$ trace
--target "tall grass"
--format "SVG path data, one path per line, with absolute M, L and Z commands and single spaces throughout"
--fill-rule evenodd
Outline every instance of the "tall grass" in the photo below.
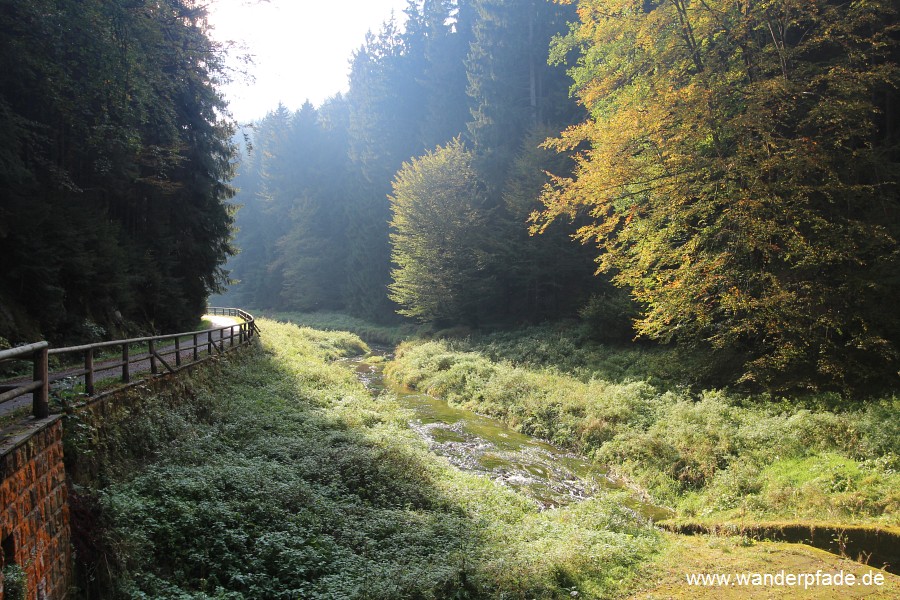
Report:
M 629 589 L 641 565 L 660 549 L 661 536 L 610 496 L 563 509 L 539 512 L 529 500 L 487 479 L 458 471 L 431 453 L 407 425 L 410 415 L 387 396 L 372 398 L 345 368 L 329 363 L 333 358 L 367 349 L 358 337 L 344 333 L 327 333 L 261 320 L 262 346 L 193 377 L 179 394 L 146 398 L 120 421 L 101 448 L 89 423 L 82 423 L 81 435 L 69 434 L 84 452 L 104 454 L 96 491 L 104 532 L 92 559 L 99 597 L 108 598 L 521 598 L 617 597 Z
M 450 402 L 500 419 L 518 430 L 584 453 L 645 489 L 656 502 L 676 508 L 678 518 L 713 520 L 745 518 L 891 524 L 900 525 L 900 401 L 895 396 L 839 409 L 809 409 L 786 401 L 775 403 L 711 390 L 695 393 L 676 386 L 658 386 L 646 380 L 628 379 L 609 381 L 576 369 L 576 375 L 565 373 L 554 360 L 555 368 L 540 368 L 541 356 L 558 353 L 552 340 L 536 350 L 533 336 L 525 335 L 517 348 L 511 339 L 488 342 L 480 351 L 461 351 L 461 347 L 476 348 L 475 342 L 413 342 L 402 345 L 385 372 L 395 381 L 443 397 Z M 495 360 L 500 347 L 504 356 L 529 356 L 528 360 Z M 833 399 L 824 398 L 820 405 L 841 405 Z
M 384 325 L 375 323 L 343 313 L 327 311 L 305 313 L 297 312 L 271 312 L 263 314 L 268 318 L 283 322 L 290 323 L 319 330 L 339 332 L 343 331 L 353 333 L 369 343 L 394 346 L 416 334 L 417 326 L 410 323 L 405 323 L 394 325 Z
M 586 326 L 568 322 L 562 322 L 506 331 L 482 332 L 463 338 L 447 340 L 450 348 L 463 352 L 474 351 L 496 362 L 503 361 L 519 366 L 542 370 L 555 370 L 585 381 L 599 379 L 611 382 L 641 380 L 663 389 L 672 389 L 710 385 L 716 376 L 706 355 L 701 350 L 691 351 L 655 345 L 599 343 Z

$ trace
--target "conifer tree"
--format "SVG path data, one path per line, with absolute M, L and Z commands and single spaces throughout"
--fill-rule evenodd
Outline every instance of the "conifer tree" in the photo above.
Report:
M 472 38 L 472 13 L 471 0 L 427 0 L 423 3 L 421 17 L 425 34 L 424 51 L 425 63 L 422 74 L 422 85 L 425 96 L 426 113 L 422 121 L 421 144 L 423 148 L 432 148 L 445 143 L 464 132 L 470 116 L 469 97 L 467 91 L 466 59 Z
M 393 19 L 385 24 L 377 36 L 369 34 L 364 46 L 355 54 L 351 66 L 349 101 L 350 111 L 350 156 L 356 175 L 352 182 L 347 213 L 348 244 L 347 253 L 348 276 L 344 292 L 348 307 L 353 313 L 375 319 L 391 318 L 395 309 L 387 298 L 387 286 L 390 281 L 390 245 L 388 237 L 388 222 L 390 218 L 387 197 L 392 177 L 404 162 L 422 151 L 419 138 L 424 110 L 421 79 L 423 45 L 414 43 L 415 36 L 403 36 Z
M 567 21 L 576 17 L 570 7 L 557 5 L 543 0 L 473 0 L 475 11 L 472 40 L 467 61 L 468 89 L 472 104 L 468 132 L 479 158 L 485 179 L 491 183 L 493 194 L 499 195 L 509 169 L 527 133 L 538 125 L 556 124 L 564 126 L 572 122 L 578 112 L 574 102 L 567 99 L 569 83 L 562 68 L 548 65 L 548 46 L 553 36 L 566 31 Z
M 6 197 L 0 212 L 0 252 L 8 266 L 1 303 L 20 315 L 11 335 L 31 328 L 29 335 L 77 336 L 87 320 L 109 329 L 134 327 L 166 329 L 193 324 L 210 292 L 216 291 L 224 279 L 223 264 L 229 252 L 232 216 L 229 209 L 232 145 L 226 106 L 215 85 L 224 77 L 223 50 L 209 39 L 204 8 L 191 0 L 166 0 L 150 4 L 117 1 L 27 0 L 2 3 L 0 14 L 0 111 L 5 139 L 0 178 Z
M 543 141 L 555 131 L 549 127 L 537 127 L 526 135 L 519 153 L 512 163 L 497 220 L 500 239 L 499 250 L 495 258 L 507 299 L 505 304 L 508 315 L 534 322 L 574 315 L 587 301 L 591 293 L 597 292 L 610 285 L 602 278 L 594 277 L 594 251 L 571 240 L 571 233 L 574 227 L 570 220 L 560 219 L 540 235 L 530 235 L 528 224 L 529 216 L 542 206 L 540 201 L 542 189 L 549 181 L 548 173 L 569 173 L 574 166 L 571 157 L 540 146 Z

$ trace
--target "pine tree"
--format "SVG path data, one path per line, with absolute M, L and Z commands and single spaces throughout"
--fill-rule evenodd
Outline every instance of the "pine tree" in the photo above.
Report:
M 426 0 L 423 4 L 421 18 L 425 35 L 424 46 L 425 63 L 422 75 L 422 85 L 425 96 L 426 111 L 421 126 L 421 147 L 432 148 L 445 143 L 464 132 L 470 116 L 469 99 L 467 88 L 466 60 L 472 38 L 472 10 L 469 0 Z
M 127 320 L 143 327 L 169 328 L 192 323 L 203 309 L 207 294 L 218 289 L 224 277 L 222 266 L 229 253 L 232 217 L 229 207 L 232 147 L 225 103 L 214 87 L 224 73 L 222 49 L 208 38 L 204 9 L 193 2 L 169 0 L 148 5 L 121 2 L 28 0 L 4 3 L 0 16 L 0 111 L 6 143 L 0 173 L 6 198 L 1 209 L 0 249 L 10 270 L 1 302 L 28 316 L 17 324 L 55 338 L 76 333 L 86 319 L 110 328 L 128 327 Z
M 502 274 L 501 280 L 507 295 L 506 307 L 507 317 L 534 322 L 574 315 L 587 301 L 591 293 L 598 292 L 608 287 L 607 283 L 595 276 L 594 252 L 571 239 L 573 224 L 567 220 L 555 223 L 540 235 L 531 235 L 529 231 L 529 219 L 532 213 L 541 207 L 540 199 L 543 188 L 549 181 L 548 172 L 558 174 L 570 172 L 575 167 L 571 157 L 539 146 L 554 130 L 548 127 L 538 127 L 528 133 L 511 167 L 504 191 L 498 221 L 501 243 L 495 260 Z
M 347 260 L 348 276 L 344 292 L 348 307 L 354 314 L 381 320 L 392 317 L 396 307 L 389 302 L 386 291 L 390 278 L 390 245 L 387 225 L 390 218 L 387 197 L 392 177 L 404 162 L 422 151 L 419 141 L 424 105 L 421 85 L 422 47 L 412 43 L 412 37 L 404 37 L 392 20 L 385 24 L 377 36 L 369 35 L 365 44 L 353 57 L 348 98 L 350 109 L 350 157 L 357 176 L 353 179 L 346 216 L 348 236 Z
M 342 252 L 346 245 L 344 196 L 346 191 L 342 184 L 346 179 L 346 136 L 332 127 L 327 127 L 311 104 L 307 103 L 293 117 L 290 133 L 290 151 L 287 158 L 295 165 L 289 187 L 279 190 L 283 197 L 289 199 L 290 206 L 284 217 L 289 229 L 277 242 L 276 258 L 269 268 L 281 271 L 282 287 L 279 296 L 279 306 L 296 310 L 337 309 L 342 307 L 341 293 L 344 280 L 344 260 Z M 337 116 L 333 104 L 338 100 L 332 100 L 332 116 Z
M 578 113 L 575 103 L 567 99 L 569 83 L 562 68 L 547 64 L 549 43 L 552 37 L 566 31 L 567 20 L 576 17 L 570 7 L 556 5 L 542 0 L 472 0 L 476 13 L 473 25 L 473 37 L 467 62 L 468 92 L 472 99 L 471 119 L 468 125 L 468 132 L 479 158 L 485 180 L 492 183 L 492 194 L 499 195 L 507 173 L 527 133 L 539 125 L 571 123 Z

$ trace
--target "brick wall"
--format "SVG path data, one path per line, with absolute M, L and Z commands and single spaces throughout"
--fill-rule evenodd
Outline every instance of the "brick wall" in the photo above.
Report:
M 58 600 L 66 597 L 71 579 L 72 564 L 68 501 L 65 469 L 63 464 L 62 421 L 59 415 L 33 423 L 0 445 L 0 540 L 2 547 L 0 554 L 0 567 L 13 562 L 22 567 L 27 574 L 28 600 Z M 4 597 L 0 581 L 0 600 Z

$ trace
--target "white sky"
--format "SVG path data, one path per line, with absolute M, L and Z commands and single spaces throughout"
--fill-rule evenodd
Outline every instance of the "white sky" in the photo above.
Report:
M 353 51 L 362 45 L 367 31 L 377 32 L 393 11 L 399 23 L 404 22 L 407 0 L 273 0 L 266 2 L 251 0 L 211 0 L 209 8 L 213 37 L 220 41 L 235 41 L 245 45 L 247 50 L 233 54 L 251 54 L 255 64 L 248 66 L 256 82 L 249 82 L 240 77 L 223 89 L 233 114 L 240 123 L 263 117 L 280 103 L 295 111 L 308 99 L 317 107 L 328 97 L 348 90 L 349 62 Z

